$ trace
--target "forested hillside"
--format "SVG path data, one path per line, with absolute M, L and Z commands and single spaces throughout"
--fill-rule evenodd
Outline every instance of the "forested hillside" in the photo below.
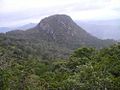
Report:
M 43 60 L 34 56 L 29 53 L 26 52 L 26 49 L 15 47 L 17 46 L 10 45 L 6 45 L 0 44 L 0 90 L 119 90 L 120 88 L 120 45 L 118 44 L 114 45 L 110 47 L 98 50 L 94 48 L 82 47 L 74 51 L 69 57 L 69 59 L 65 59 L 47 60 Z

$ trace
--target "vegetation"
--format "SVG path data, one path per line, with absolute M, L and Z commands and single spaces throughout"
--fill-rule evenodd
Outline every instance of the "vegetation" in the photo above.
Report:
M 1 43 L 0 48 L 0 90 L 119 90 L 120 88 L 120 44 L 117 44 L 108 48 L 97 50 L 94 48 L 82 47 L 74 51 L 70 56 L 68 60 L 60 59 L 54 60 L 50 60 L 46 58 L 46 60 L 42 60 L 41 58 L 37 58 L 37 56 L 32 56 L 32 54 L 28 53 L 24 47 L 23 49 L 18 46 L 13 45 L 9 45 Z
M 110 40 L 104 40 L 96 39 L 98 38 L 92 36 L 74 23 L 70 17 L 64 15 L 60 16 L 58 15 L 56 16 L 52 16 L 48 18 L 42 20 L 36 27 L 26 31 L 18 31 L 20 30 L 8 32 L 5 34 L 0 34 L 0 90 L 120 90 L 120 44 L 116 44 L 110 47 L 106 47 L 111 45 L 117 42 Z M 99 48 L 104 48 L 102 49 Z

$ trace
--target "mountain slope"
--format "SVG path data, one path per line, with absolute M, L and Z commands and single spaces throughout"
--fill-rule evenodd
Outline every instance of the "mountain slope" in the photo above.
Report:
M 15 27 L 17 26 L 9 27 L 0 27 L 0 33 L 5 33 L 9 31 L 16 30 L 16 29 L 19 30 L 17 29 L 22 30 L 26 30 L 34 27 L 38 24 L 34 23 L 28 23 L 30 24 L 21 25 L 23 26 L 19 26 Z
M 15 29 L 26 30 L 34 27 L 38 24 L 35 23 L 29 23 L 15 28 Z
M 86 31 L 95 36 L 102 39 L 112 39 L 119 40 L 120 39 L 119 35 L 120 37 L 120 24 L 119 26 L 120 20 L 106 20 L 104 21 L 85 21 L 87 22 L 76 21 L 77 24 L 86 30 Z
M 8 27 L 0 27 L 0 33 L 4 33 L 10 31 L 12 29 Z

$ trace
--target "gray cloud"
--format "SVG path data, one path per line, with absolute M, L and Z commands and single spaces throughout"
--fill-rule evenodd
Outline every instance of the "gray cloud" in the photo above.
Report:
M 79 18 L 88 19 L 88 18 L 95 19 L 99 17 L 100 17 L 101 20 L 103 18 L 101 17 L 109 18 L 107 19 L 114 18 L 120 18 L 120 16 L 116 14 L 119 14 L 120 10 L 120 6 L 118 4 L 116 8 L 116 3 L 114 4 L 110 3 L 114 0 L 75 0 L 75 3 L 73 0 L 72 3 L 65 3 L 62 5 L 62 3 L 58 4 L 57 1 L 52 5 L 54 6 L 44 7 L 38 7 L 40 6 L 33 8 L 28 8 L 28 7 L 24 9 L 25 5 L 23 8 L 21 5 L 21 10 L 18 10 L 20 9 L 14 11 L 14 8 L 12 12 L 11 10 L 13 9 L 11 9 L 7 11 L 4 11 L 8 8 L 3 7 L 4 4 L 0 5 L 1 9 L 0 7 L 0 26 L 4 26 L 13 25 L 24 23 L 29 23 L 30 21 L 32 22 L 33 20 L 37 22 L 44 17 L 47 16 L 54 14 L 55 14 L 59 13 L 58 14 L 62 13 L 70 15 L 72 17 L 78 18 L 79 20 Z M 3 3 L 4 0 L 0 1 L 0 3 Z M 103 10 L 103 13 L 106 13 L 104 14 L 101 14 L 102 11 L 100 10 Z M 115 15 L 113 15 L 113 11 L 115 11 Z M 68 0 L 68 2 L 71 1 L 69 0 Z M 47 0 L 49 1 L 48 3 L 51 1 Z M 106 11 L 104 9 L 105 7 Z M 57 2 L 57 7 L 56 5 Z M 103 15 L 108 15 L 106 16 Z M 28 2 L 27 4 L 29 4 Z M 37 5 L 39 5 L 38 3 Z M 5 8 L 5 10 L 3 9 Z M 108 11 L 109 9 L 109 13 Z M 98 12 L 99 10 L 100 12 Z M 6 1 L 7 3 L 7 0 Z M 63 3 L 63 0 L 62 1 Z M 94 14 L 91 14 L 92 13 Z M 90 15 L 87 15 L 88 14 Z

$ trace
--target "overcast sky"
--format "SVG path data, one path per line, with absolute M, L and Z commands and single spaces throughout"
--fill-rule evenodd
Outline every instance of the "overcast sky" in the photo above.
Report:
M 83 20 L 81 21 L 88 20 L 103 20 L 116 19 L 120 19 L 120 0 L 0 0 L 0 27 L 3 26 L 9 26 L 20 25 L 29 23 L 33 22 L 37 23 L 38 22 L 43 18 L 50 15 L 57 14 L 66 14 L 70 16 L 75 20 Z

